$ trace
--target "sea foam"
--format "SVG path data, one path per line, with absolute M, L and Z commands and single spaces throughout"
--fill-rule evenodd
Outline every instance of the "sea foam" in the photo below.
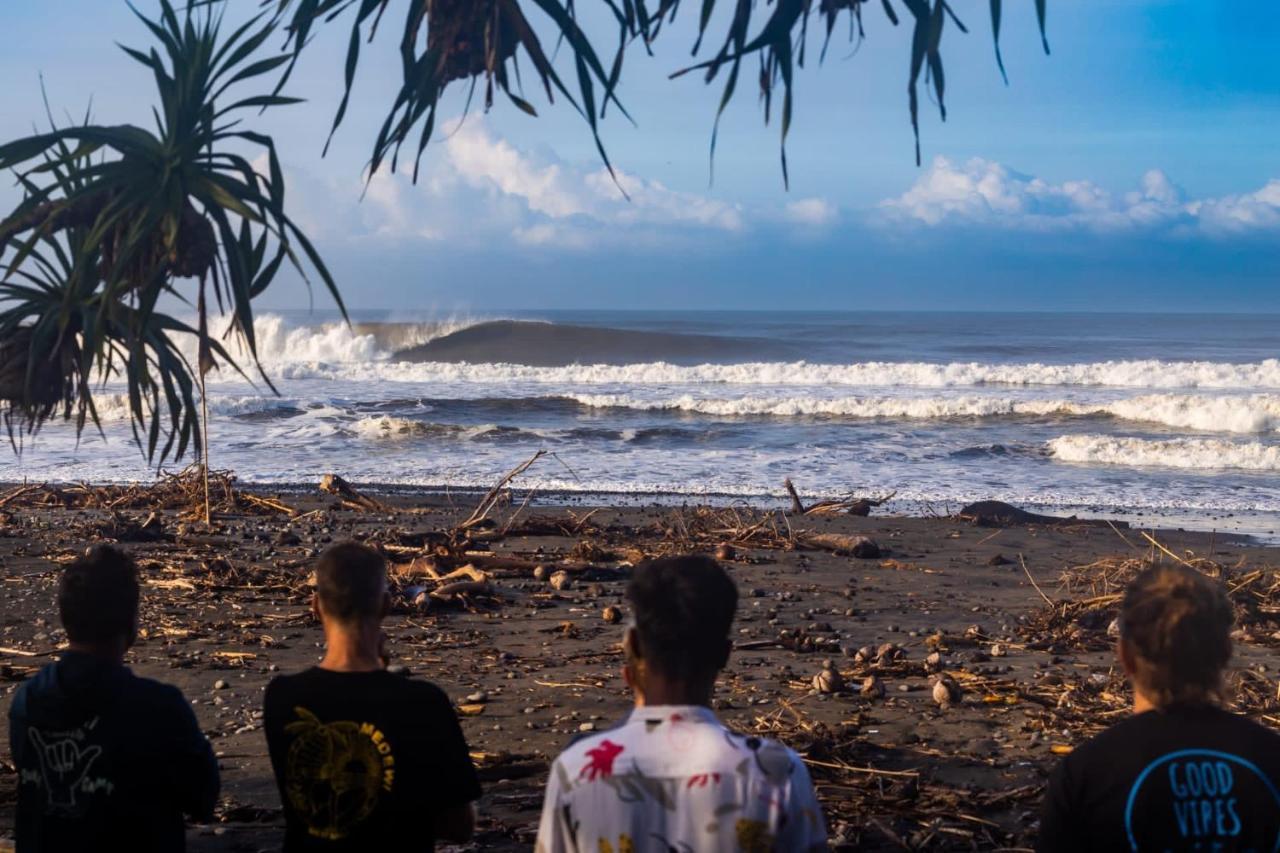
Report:
M 1064 462 L 1143 467 L 1162 467 L 1195 470 L 1233 469 L 1251 471 L 1280 471 L 1280 446 L 1264 444 L 1256 441 L 1242 442 L 1205 438 L 1181 438 L 1161 440 L 1086 434 L 1062 436 L 1048 442 L 1047 449 L 1054 459 Z

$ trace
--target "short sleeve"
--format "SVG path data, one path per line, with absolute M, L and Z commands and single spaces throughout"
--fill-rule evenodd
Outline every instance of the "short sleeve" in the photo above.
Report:
M 446 695 L 437 688 L 431 686 L 429 700 L 431 704 L 429 718 L 434 729 L 433 746 L 436 751 L 431 757 L 431 763 L 437 771 L 433 775 L 431 801 L 439 806 L 441 811 L 473 802 L 479 799 L 482 793 L 474 764 L 471 759 L 469 748 L 454 710 Z
M 1081 844 L 1082 839 L 1078 837 L 1078 815 L 1074 815 L 1071 773 L 1071 764 L 1069 757 L 1061 761 L 1051 774 L 1041 812 L 1040 827 L 1036 847 L 1037 853 L 1066 853 L 1082 849 Z
M 787 822 L 780 830 L 777 847 L 781 850 L 798 851 L 820 851 L 826 849 L 826 834 L 825 823 L 808 770 L 802 759 L 793 753 L 794 769 L 792 773 Z
M 563 799 L 568 787 L 568 777 L 559 758 L 553 763 L 546 787 L 542 812 L 535 847 L 535 853 L 565 853 L 576 849 L 572 829 L 568 824 L 569 817 Z

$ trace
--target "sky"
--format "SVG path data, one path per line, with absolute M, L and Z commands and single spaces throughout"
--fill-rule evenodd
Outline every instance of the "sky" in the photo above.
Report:
M 922 89 L 921 166 L 915 164 L 906 93 L 910 30 L 892 26 L 874 2 L 865 7 L 867 38 L 855 51 L 838 30 L 821 66 L 814 35 L 808 66 L 797 75 L 795 113 L 788 145 L 790 188 L 783 188 L 776 126 L 762 124 L 751 60 L 723 122 L 713 176 L 707 150 L 720 87 L 691 74 L 671 81 L 667 74 L 688 64 L 697 3 L 690 6 L 664 34 L 652 57 L 631 50 L 618 93 L 636 124 L 610 114 L 601 130 L 628 201 L 604 171 L 584 121 L 566 105 L 527 93 L 541 115 L 532 119 L 503 101 L 462 121 L 463 94 L 448 95 L 437 140 L 426 150 L 419 179 L 381 171 L 366 186 L 363 168 L 399 73 L 394 26 L 364 49 L 351 107 L 326 157 L 320 154 L 340 93 L 348 29 L 340 18 L 308 48 L 288 92 L 308 102 L 249 118 L 253 128 L 274 136 L 284 164 L 292 214 L 320 248 L 350 306 L 364 310 L 673 309 L 1280 311 L 1280 66 L 1273 61 L 1280 20 L 1263 2 L 1204 3 L 1197 0 L 1049 0 L 1049 56 L 1042 51 L 1031 1 L 1006 3 L 1001 42 L 1009 84 L 996 67 L 985 1 L 953 0 L 970 33 L 949 27 L 943 38 L 948 114 L 945 124 Z M 98 122 L 149 124 L 152 79 L 116 45 L 147 46 L 149 36 L 122 0 L 45 0 L 5 4 L 6 49 L 0 56 L 0 140 L 23 135 L 42 122 L 41 76 L 55 109 L 79 115 L 91 101 Z M 296 276 L 284 275 L 260 300 L 269 309 L 307 307 L 310 297 Z M 578 0 L 589 30 L 606 47 L 615 38 L 597 0 Z M 231 19 L 252 12 L 257 0 L 229 0 Z M 4 186 L 0 201 L 10 207 L 18 196 Z M 332 305 L 317 292 L 316 308 Z

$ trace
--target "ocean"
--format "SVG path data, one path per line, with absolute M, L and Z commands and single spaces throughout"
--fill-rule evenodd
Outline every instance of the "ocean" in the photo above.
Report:
M 888 511 L 945 514 L 972 500 L 999 499 L 1030 508 L 1274 537 L 1280 517 L 1280 315 L 795 312 L 543 312 L 456 317 L 357 311 L 350 329 L 328 314 L 265 314 L 257 322 L 262 361 L 280 396 L 225 371 L 210 378 L 210 462 L 248 482 L 309 487 L 330 470 L 358 483 L 431 491 L 484 488 L 540 448 L 550 451 L 519 483 L 547 499 L 634 502 L 735 501 L 782 504 L 786 477 L 809 496 L 894 496 Z M 0 456 L 0 480 L 121 482 L 154 477 L 131 435 L 121 390 L 109 384 L 102 392 L 103 435 L 89 428 L 78 442 L 69 424 L 50 423 L 16 455 Z

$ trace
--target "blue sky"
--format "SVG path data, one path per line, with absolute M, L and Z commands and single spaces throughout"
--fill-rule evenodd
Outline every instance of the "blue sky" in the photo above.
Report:
M 824 65 L 801 72 L 789 149 L 791 189 L 783 191 L 775 127 L 763 127 L 749 73 L 723 124 L 713 186 L 706 153 L 718 90 L 691 76 L 670 82 L 665 75 L 687 63 L 693 15 L 669 28 L 652 59 L 633 51 L 619 92 L 639 127 L 613 117 L 604 123 L 604 138 L 633 200 L 626 203 L 604 175 L 583 122 L 567 106 L 532 97 L 542 116 L 534 120 L 502 103 L 429 147 L 417 186 L 404 175 L 379 175 L 361 201 L 361 169 L 397 73 L 392 27 L 365 51 L 352 108 L 327 158 L 319 156 L 340 86 L 346 28 L 334 25 L 309 48 L 291 91 L 309 100 L 258 120 L 282 150 L 295 216 L 314 235 L 351 305 L 369 309 L 706 308 L 1280 310 L 1280 67 L 1273 61 L 1280 20 L 1265 2 L 1206 3 L 1189 0 L 1049 0 L 1051 57 L 1041 52 L 1031 1 L 1006 3 L 1002 43 L 1010 86 L 999 80 L 983 1 L 957 0 L 970 34 L 950 28 L 944 38 L 949 116 L 943 125 L 927 99 L 922 100 L 922 168 L 915 167 L 905 91 L 910 32 L 890 25 L 874 3 L 866 8 L 868 38 L 855 55 L 837 37 Z M 0 57 L 0 138 L 22 134 L 41 118 L 38 73 L 56 107 L 80 113 L 91 95 L 98 121 L 145 123 L 152 95 L 149 77 L 113 44 L 145 45 L 147 34 L 118 0 L 49 0 L 6 7 L 7 50 Z M 286 280 L 263 297 L 265 307 L 297 307 L 307 300 L 297 282 Z M 231 0 L 233 15 L 254 9 L 255 0 Z M 462 112 L 458 97 L 445 114 Z

